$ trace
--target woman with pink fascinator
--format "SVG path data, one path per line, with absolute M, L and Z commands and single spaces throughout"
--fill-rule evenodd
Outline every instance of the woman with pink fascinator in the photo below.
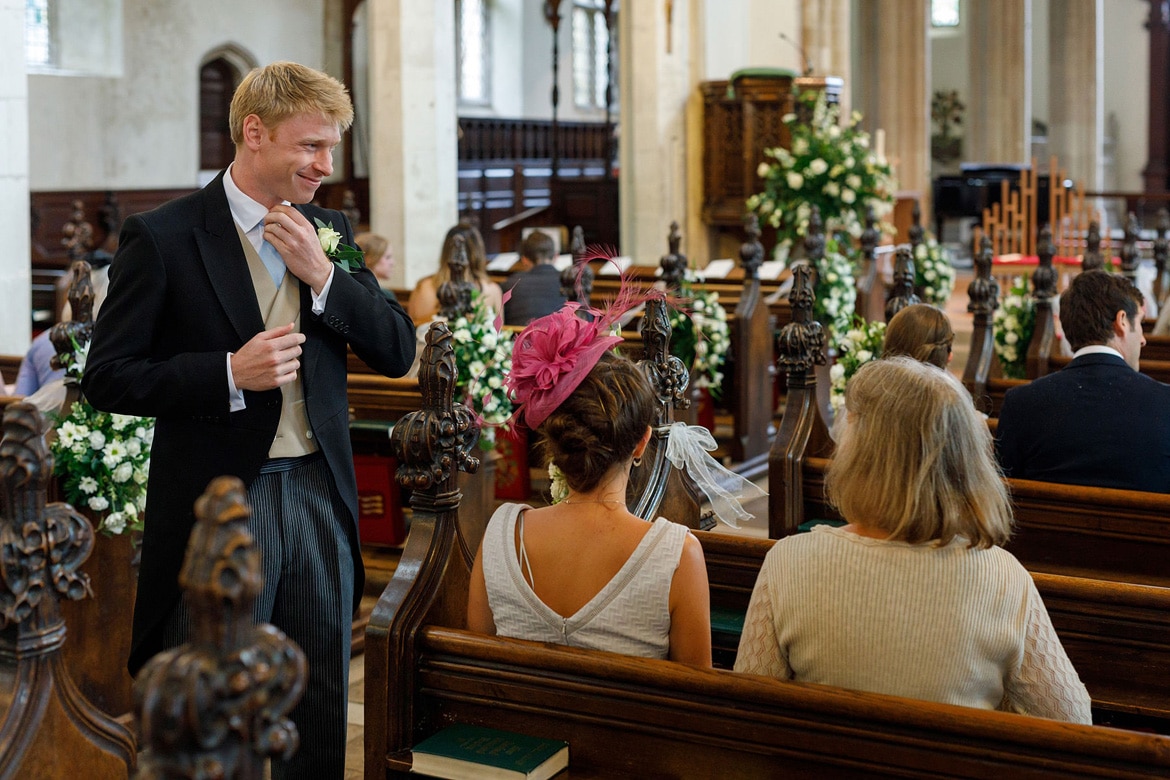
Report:
M 711 666 L 711 643 L 708 580 L 701 546 L 687 528 L 660 517 L 647 522 L 628 511 L 625 495 L 631 467 L 641 457 L 650 439 L 655 400 L 647 379 L 631 361 L 610 351 L 622 339 L 609 335 L 614 316 L 594 310 L 592 322 L 578 317 L 577 304 L 569 304 L 557 312 L 534 321 L 516 338 L 508 390 L 518 405 L 519 422 L 538 432 L 548 457 L 564 476 L 568 495 L 548 508 L 506 503 L 491 518 L 475 560 L 468 598 L 468 628 L 483 633 Z

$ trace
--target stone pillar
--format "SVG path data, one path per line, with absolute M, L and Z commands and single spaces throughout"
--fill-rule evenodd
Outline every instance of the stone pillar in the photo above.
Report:
M 1170 17 L 1165 3 L 1158 0 L 1149 0 L 1149 13 L 1146 23 L 1149 36 L 1148 148 L 1148 161 L 1142 172 L 1145 192 L 1161 194 L 1168 191 L 1168 161 L 1167 128 L 1170 117 L 1170 97 L 1167 93 L 1167 85 L 1170 81 Z
M 23 35 L 25 9 L 23 0 L 0 0 L 0 31 L 4 31 L 6 44 L 0 48 L 0 127 L 4 128 L 5 152 L 0 158 L 0 213 L 4 214 L 7 227 L 3 250 L 0 254 L 0 297 L 5 303 L 0 309 L 0 354 L 23 355 L 27 349 L 31 334 L 31 307 L 30 264 L 31 242 L 29 184 L 28 97 Z M 5 375 L 4 380 L 10 384 L 16 377 Z
M 968 147 L 964 156 L 970 161 L 990 163 L 1030 163 L 1032 101 L 1031 78 L 1031 0 L 971 0 L 967 5 L 970 50 L 969 59 L 970 95 L 965 116 L 967 128 L 963 136 Z M 1074 49 L 1068 52 L 1069 59 L 1086 54 Z M 1053 92 L 1053 105 L 1063 99 Z M 1060 14 L 1052 13 L 1054 21 Z
M 805 0 L 801 7 L 802 47 L 813 69 L 813 76 L 833 76 L 845 79 L 840 100 L 843 116 L 848 116 L 852 109 L 851 58 L 851 16 L 849 0 Z
M 928 32 L 929 0 L 862 0 L 858 9 L 858 29 L 866 32 L 860 36 L 858 78 L 854 107 L 864 112 L 866 126 L 872 133 L 879 129 L 884 131 L 886 157 L 892 163 L 899 190 L 913 192 L 920 200 L 924 212 L 929 213 L 930 185 L 930 65 Z
M 1102 88 L 1104 75 L 1103 38 L 1104 9 L 1102 0 L 1061 0 L 1059 13 L 1049 15 L 1049 93 L 1052 97 L 1049 110 L 1049 150 L 1074 181 L 1091 191 L 1102 189 L 1101 151 L 1104 138 L 1104 97 Z
M 454 3 L 419 3 L 406 0 L 367 0 L 369 12 L 370 186 L 370 221 L 372 229 L 389 237 L 399 260 L 396 283 L 409 287 L 436 270 L 443 237 L 458 218 L 457 195 L 457 136 Z
M 630 256 L 636 264 L 654 265 L 665 252 L 670 223 L 679 220 L 684 238 L 683 253 L 689 252 L 686 241 L 695 241 L 702 225 L 693 224 L 687 206 L 687 131 L 686 110 L 692 87 L 692 29 L 695 5 L 677 0 L 667 5 L 654 2 L 624 3 L 619 16 L 620 63 L 620 178 L 619 182 L 621 253 Z

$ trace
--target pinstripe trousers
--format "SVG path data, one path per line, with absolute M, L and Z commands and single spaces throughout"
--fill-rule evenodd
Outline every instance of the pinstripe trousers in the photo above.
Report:
M 249 527 L 261 552 L 264 587 L 253 612 L 257 622 L 270 622 L 300 646 L 308 658 L 309 677 L 305 695 L 290 715 L 300 734 L 300 748 L 288 762 L 272 761 L 272 780 L 340 780 L 344 775 L 354 574 L 350 545 L 342 523 L 349 512 L 333 485 L 333 479 L 325 460 L 319 456 L 288 470 L 261 473 L 247 491 L 253 512 Z M 192 624 L 185 599 L 172 615 L 165 630 L 168 647 L 186 642 Z

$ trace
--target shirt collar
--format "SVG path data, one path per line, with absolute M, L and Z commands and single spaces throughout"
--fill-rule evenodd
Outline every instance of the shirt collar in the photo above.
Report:
M 1084 355 L 1095 354 L 1105 354 L 1112 355 L 1124 360 L 1122 354 L 1117 350 L 1107 346 L 1099 344 L 1093 344 L 1081 348 L 1074 353 L 1073 360 Z
M 237 186 L 232 177 L 233 162 L 228 168 L 223 178 L 225 192 L 233 218 L 240 227 L 247 233 L 253 231 L 270 210 L 247 195 Z M 290 205 L 288 201 L 281 201 L 285 205 Z

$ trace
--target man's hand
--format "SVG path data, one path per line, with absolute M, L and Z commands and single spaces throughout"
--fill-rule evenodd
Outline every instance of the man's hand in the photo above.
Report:
M 264 391 L 282 386 L 295 380 L 300 365 L 301 345 L 305 340 L 304 334 L 293 332 L 294 324 L 290 324 L 258 333 L 231 357 L 232 378 L 238 390 Z
M 311 287 L 315 294 L 320 294 L 331 272 L 331 262 L 326 256 L 318 239 L 316 229 L 301 213 L 291 206 L 275 205 L 265 218 L 264 237 L 278 250 L 290 273 Z

